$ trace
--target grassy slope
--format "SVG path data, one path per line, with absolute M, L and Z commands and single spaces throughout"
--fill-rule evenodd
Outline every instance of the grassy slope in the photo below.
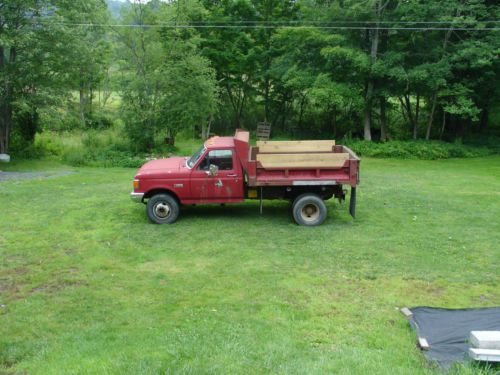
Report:
M 415 337 L 395 307 L 423 305 L 456 307 L 500 305 L 499 273 L 500 158 L 430 161 L 363 160 L 357 220 L 349 218 L 346 206 L 330 200 L 328 220 L 318 228 L 297 227 L 291 220 L 286 202 L 266 202 L 263 216 L 259 216 L 256 202 L 226 207 L 191 207 L 184 209 L 178 222 L 168 227 L 148 224 L 143 206 L 128 201 L 133 169 L 78 169 L 73 175 L 51 179 L 0 183 L 0 303 L 7 305 L 0 308 L 0 371 L 42 374 L 71 373 L 155 374 L 164 371 L 191 373 L 273 373 L 408 374 L 433 373 L 415 347 Z M 43 164 L 20 164 L 15 169 L 43 168 Z M 475 373 L 476 368 L 459 368 L 458 373 Z

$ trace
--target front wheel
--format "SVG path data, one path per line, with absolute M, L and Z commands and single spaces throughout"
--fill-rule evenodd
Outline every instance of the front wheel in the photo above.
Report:
M 169 224 L 174 222 L 177 218 L 179 214 L 179 204 L 175 198 L 168 194 L 157 194 L 150 198 L 147 203 L 147 213 L 150 220 L 155 223 L 160 224 Z
M 293 208 L 292 210 L 294 219 L 297 224 L 305 226 L 314 226 L 322 224 L 326 218 L 327 214 L 327 210 L 326 206 L 324 202 L 318 195 L 314 194 L 303 194 L 296 198 L 293 204 Z

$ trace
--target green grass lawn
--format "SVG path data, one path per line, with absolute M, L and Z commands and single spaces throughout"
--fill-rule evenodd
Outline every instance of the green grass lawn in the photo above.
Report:
M 160 226 L 148 223 L 144 206 L 130 202 L 129 195 L 134 169 L 71 168 L 54 163 L 30 162 L 0 165 L 1 170 L 73 169 L 72 175 L 43 179 L 0 182 L 0 374 L 127 374 L 194 373 L 252 374 L 257 373 L 325 374 L 431 374 L 439 372 L 426 364 L 415 344 L 415 337 L 397 307 L 424 305 L 454 308 L 500 306 L 500 157 L 474 159 L 434 161 L 363 160 L 356 221 L 349 216 L 347 204 L 328 201 L 329 217 L 321 227 L 307 228 L 294 225 L 286 202 L 265 202 L 263 215 L 259 215 L 257 202 L 224 207 L 214 206 L 184 208 L 176 224 Z M 495 372 L 481 367 L 457 367 L 453 373 Z

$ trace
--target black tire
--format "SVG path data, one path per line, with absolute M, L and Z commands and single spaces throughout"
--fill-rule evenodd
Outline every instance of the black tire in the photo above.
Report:
M 315 226 L 319 225 L 323 223 L 327 216 L 327 209 L 325 204 L 323 200 L 316 194 L 307 193 L 299 196 L 294 201 L 292 210 L 294 219 L 297 224 L 305 226 Z
M 179 203 L 175 198 L 168 194 L 157 194 L 150 198 L 147 203 L 147 214 L 149 219 L 153 222 L 159 224 L 169 224 L 174 222 L 177 218 L 179 214 Z

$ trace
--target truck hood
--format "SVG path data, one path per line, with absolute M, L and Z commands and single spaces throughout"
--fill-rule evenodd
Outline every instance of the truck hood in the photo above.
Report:
M 170 158 L 153 160 L 146 163 L 141 167 L 135 177 L 137 179 L 147 179 L 168 178 L 172 178 L 180 176 L 178 175 L 183 175 L 189 172 L 189 169 L 185 166 L 186 162 L 186 158 L 182 157 L 172 157 Z

